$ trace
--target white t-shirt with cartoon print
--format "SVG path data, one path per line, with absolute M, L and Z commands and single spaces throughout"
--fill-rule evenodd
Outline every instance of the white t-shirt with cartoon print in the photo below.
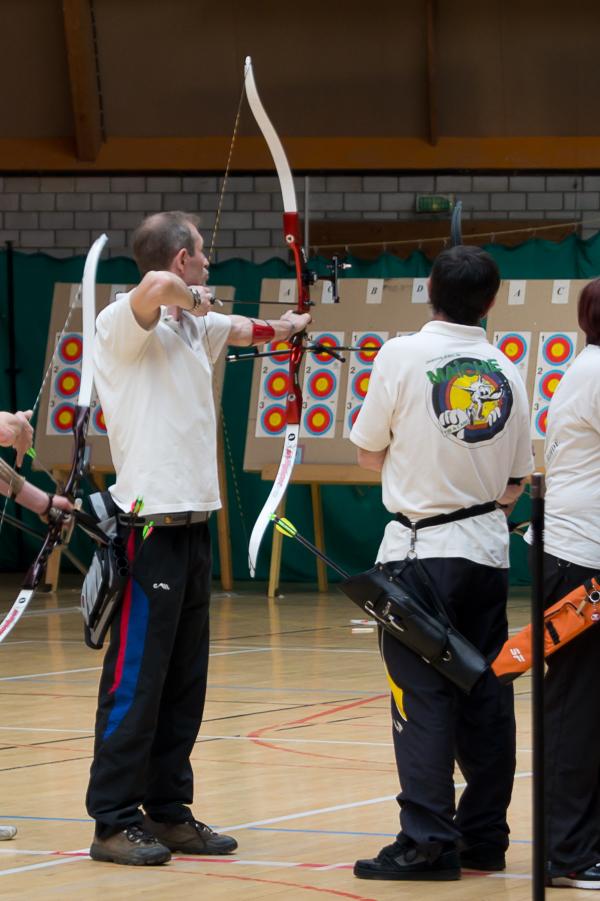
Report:
M 212 365 L 227 341 L 231 326 L 230 317 L 211 311 L 204 318 L 193 317 L 184 310 L 178 323 L 169 318 L 164 308 L 156 327 L 146 330 L 139 325 L 130 307 L 130 293 L 121 294 L 98 315 L 94 345 L 95 383 L 107 427 L 112 458 L 117 477 L 110 490 L 116 504 L 127 513 L 138 495 L 144 499 L 143 514 L 189 511 L 208 511 L 220 508 L 217 462 L 216 421 L 212 390 Z
M 413 521 L 492 501 L 502 497 L 509 478 L 527 477 L 534 467 L 529 429 L 529 408 L 525 387 L 516 367 L 488 341 L 483 328 L 436 320 L 428 323 L 416 334 L 394 338 L 385 343 L 375 359 L 366 398 L 349 437 L 358 447 L 375 452 L 388 448 L 382 471 L 383 503 L 390 512 L 400 512 Z M 509 539 L 506 518 L 500 509 L 487 514 L 417 531 L 416 553 L 420 557 L 458 557 L 498 568 L 507 568 Z M 393 520 L 386 528 L 377 559 L 382 562 L 404 559 L 410 547 L 410 529 Z

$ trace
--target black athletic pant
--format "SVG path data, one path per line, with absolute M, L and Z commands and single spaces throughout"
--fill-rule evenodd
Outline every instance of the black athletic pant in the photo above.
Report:
M 593 626 L 547 659 L 548 668 L 545 680 L 545 783 L 547 838 L 547 853 L 553 873 L 558 874 L 582 870 L 598 862 L 600 851 L 600 706 L 598 702 L 598 692 L 600 685 L 600 627 Z M 599 571 L 544 554 L 544 581 L 546 606 L 550 606 Z
M 515 727 L 512 686 L 502 686 L 491 672 L 485 673 L 468 696 L 384 630 L 380 636 L 382 654 L 392 692 L 393 741 L 401 788 L 399 796 L 401 832 L 416 842 L 426 854 L 435 858 L 442 844 L 463 842 L 467 847 L 484 841 L 504 851 L 508 846 L 506 811 L 510 801 L 515 767 Z M 492 662 L 507 638 L 506 608 L 508 572 L 457 558 L 435 558 L 419 560 L 435 586 L 453 624 Z M 459 765 L 467 785 L 456 807 L 453 777 L 455 760 Z M 401 578 L 416 579 L 414 571 L 409 568 Z
M 132 530 L 136 548 L 128 547 L 134 561 L 132 577 L 113 623 L 99 688 L 94 756 L 86 802 L 89 814 L 97 821 L 98 834 L 104 837 L 127 826 L 142 823 L 141 805 L 155 821 L 183 821 L 192 817 L 188 806 L 193 800 L 193 773 L 189 758 L 202 720 L 207 681 L 211 566 L 210 537 L 207 522 L 185 527 L 157 527 L 142 545 L 141 529 Z

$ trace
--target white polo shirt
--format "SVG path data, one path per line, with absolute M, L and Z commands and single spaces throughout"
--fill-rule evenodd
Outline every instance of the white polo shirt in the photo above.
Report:
M 366 398 L 350 435 L 351 441 L 367 451 L 387 450 L 382 472 L 383 503 L 390 512 L 400 512 L 413 521 L 500 499 L 510 477 L 523 478 L 534 469 L 529 430 L 529 409 L 524 384 L 515 366 L 487 340 L 483 328 L 433 320 L 415 334 L 386 341 L 375 360 Z M 458 557 L 494 567 L 507 568 L 509 539 L 505 515 L 499 509 L 481 516 L 417 531 L 416 553 L 420 557 Z M 382 562 L 404 559 L 410 547 L 410 529 L 393 520 L 386 528 L 377 559 Z
M 546 552 L 577 564 L 600 569 L 600 346 L 588 345 L 578 356 L 561 380 L 551 401 L 548 414 L 545 447 L 546 480 L 544 539 Z M 531 542 L 529 532 L 526 539 Z
M 139 325 L 130 307 L 130 294 L 120 294 L 97 318 L 94 348 L 95 383 L 107 427 L 112 458 L 117 478 L 110 490 L 117 506 L 128 512 L 137 496 L 144 497 L 143 515 L 155 513 L 216 510 L 220 507 L 217 465 L 216 420 L 212 391 L 212 365 L 227 341 L 231 326 L 230 317 L 211 312 L 204 318 L 194 317 L 183 311 L 179 323 L 169 320 L 164 308 L 156 327 L 146 330 Z

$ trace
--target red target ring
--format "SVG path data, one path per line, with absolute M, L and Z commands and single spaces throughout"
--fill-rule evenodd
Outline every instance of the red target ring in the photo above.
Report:
M 570 337 L 564 334 L 555 334 L 548 338 L 544 343 L 542 352 L 545 360 L 552 365 L 557 365 L 566 363 L 571 357 L 574 351 L 573 343 Z
M 54 409 L 51 418 L 53 428 L 60 433 L 66 433 L 72 430 L 75 417 L 75 408 L 73 404 L 61 404 Z
M 546 400 L 550 400 L 553 396 L 564 374 L 561 370 L 551 370 L 544 375 L 540 381 L 540 392 Z
M 322 405 L 317 405 L 306 411 L 304 422 L 304 426 L 307 432 L 314 435 L 323 435 L 330 429 L 333 423 L 333 414 L 329 407 Z
M 80 382 L 80 374 L 78 370 L 70 368 L 59 372 L 55 380 L 54 390 L 60 397 L 67 398 L 71 398 L 78 393 Z
M 106 434 L 107 430 L 103 412 L 101 407 L 98 407 L 94 413 L 93 418 L 93 422 L 94 426 L 99 433 Z
M 64 336 L 61 340 L 58 347 L 58 354 L 63 363 L 72 364 L 79 362 L 82 356 L 83 344 L 81 335 L 76 333 L 71 333 Z
M 324 333 L 320 335 L 315 336 L 313 340 L 313 344 L 318 344 L 327 347 L 335 348 L 339 346 L 339 343 L 333 334 Z M 313 356 L 321 365 L 328 365 L 335 361 L 335 358 L 326 353 L 318 353 Z
M 362 400 L 366 397 L 371 374 L 371 369 L 362 369 L 354 377 L 352 383 L 352 389 L 354 396 Z
M 348 417 L 348 425 L 351 430 L 353 427 L 363 405 L 358 405 L 351 411 Z
M 504 336 L 499 343 L 499 348 L 506 356 L 510 360 L 515 364 L 520 363 L 526 355 L 527 349 L 527 343 L 523 337 L 516 333 L 511 333 Z
M 264 431 L 268 434 L 274 436 L 278 436 L 285 430 L 286 420 L 286 411 L 285 407 L 274 404 L 264 410 L 261 417 L 261 424 Z
M 285 396 L 288 392 L 289 376 L 287 371 L 282 369 L 277 369 L 268 374 L 265 380 L 264 387 L 265 392 L 271 399 L 279 399 Z
M 383 342 L 379 335 L 373 334 L 366 334 L 361 337 L 357 345 L 362 348 L 357 354 L 358 359 L 363 363 L 372 364 Z
M 279 352 L 274 354 L 271 358 L 275 363 L 284 363 L 288 362 L 291 349 L 291 344 L 287 341 L 283 341 L 275 341 L 270 343 L 267 348 L 269 352 Z
M 335 375 L 332 371 L 324 370 L 319 370 L 310 375 L 307 387 L 309 394 L 314 398 L 320 400 L 326 399 L 332 395 L 336 388 L 337 382 Z
M 547 431 L 547 427 L 548 407 L 544 407 L 543 409 L 539 411 L 536 417 L 535 424 L 536 430 L 541 436 L 545 436 Z

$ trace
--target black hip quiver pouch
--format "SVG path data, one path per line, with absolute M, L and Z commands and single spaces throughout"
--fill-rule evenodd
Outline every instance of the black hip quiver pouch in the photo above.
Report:
M 84 621 L 84 639 L 88 647 L 97 650 L 102 648 L 104 639 L 124 595 L 130 572 L 125 546 L 117 531 L 117 509 L 108 491 L 90 496 L 90 502 L 95 514 L 95 528 L 87 532 L 98 544 L 95 551 L 81 590 L 81 610 Z
M 490 665 L 481 652 L 453 627 L 431 581 L 417 559 L 413 558 L 398 564 L 378 564 L 368 571 L 348 577 L 337 586 L 355 603 L 387 632 L 433 667 L 442 675 L 468 695 Z M 407 584 L 402 577 L 408 566 L 417 577 Z

